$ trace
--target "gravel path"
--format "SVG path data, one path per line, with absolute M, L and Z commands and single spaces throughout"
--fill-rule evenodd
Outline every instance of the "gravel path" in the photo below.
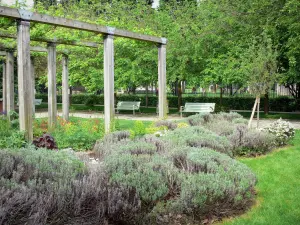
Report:
M 157 115 L 149 114 L 138 114 L 134 115 L 128 114 L 116 114 L 116 118 L 118 119 L 135 120 L 148 121 L 152 121 L 159 120 Z M 104 118 L 104 114 L 102 113 L 88 112 L 74 112 L 69 114 L 71 117 L 90 118 Z M 263 128 L 267 126 L 277 120 L 269 119 L 260 119 L 259 124 L 259 128 Z M 288 121 L 293 125 L 295 129 L 300 129 L 300 120 L 286 120 Z M 38 118 L 43 118 L 48 117 L 48 113 L 46 112 L 36 112 L 35 117 Z M 176 115 L 169 115 L 167 120 L 181 120 L 180 116 Z M 256 127 L 257 122 L 255 118 L 252 123 L 252 127 Z M 61 111 L 57 114 L 62 117 L 62 115 Z

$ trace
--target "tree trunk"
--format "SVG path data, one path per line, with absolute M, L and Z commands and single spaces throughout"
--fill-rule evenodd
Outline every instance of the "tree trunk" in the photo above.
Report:
M 182 93 L 181 86 L 181 82 L 180 81 L 176 83 L 179 85 L 177 86 L 178 90 L 177 88 L 178 98 L 178 109 L 179 111 L 182 104 Z
M 251 128 L 251 124 L 254 116 L 255 111 L 258 101 L 258 96 L 257 96 L 253 107 L 250 119 L 248 124 L 248 128 Z
M 223 89 L 221 85 L 220 88 L 220 106 L 222 106 L 222 101 L 223 93 Z
M 233 94 L 233 85 L 231 83 L 230 88 L 230 96 L 234 95 Z
M 146 100 L 145 98 L 146 102 L 145 100 L 146 108 L 148 108 L 148 83 L 146 86 Z
M 217 85 L 215 84 L 213 84 L 213 93 L 216 93 L 217 87 Z
M 268 90 L 267 90 L 264 97 L 264 113 L 267 115 L 269 112 L 269 97 Z
M 72 88 L 70 85 L 69 90 L 69 106 L 71 106 L 72 102 Z

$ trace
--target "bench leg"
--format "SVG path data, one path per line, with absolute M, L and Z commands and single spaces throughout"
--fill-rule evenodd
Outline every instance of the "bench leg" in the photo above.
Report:
M 135 115 L 135 110 L 133 110 L 133 115 Z

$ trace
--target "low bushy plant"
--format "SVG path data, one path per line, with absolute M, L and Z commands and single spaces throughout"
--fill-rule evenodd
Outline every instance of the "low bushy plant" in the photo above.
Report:
M 190 126 L 192 127 L 188 127 L 175 130 L 166 134 L 163 138 L 165 140 L 175 147 L 181 146 L 200 147 L 207 147 L 226 154 L 230 156 L 232 156 L 231 145 L 227 138 L 225 137 L 220 136 L 202 127 L 196 126 Z
M 157 127 L 165 127 L 170 130 L 172 130 L 176 129 L 178 125 L 176 125 L 178 124 L 172 121 L 166 120 L 160 120 L 156 122 L 155 125 Z
M 251 129 L 250 129 L 245 125 L 237 125 L 234 132 L 230 137 L 229 135 L 229 139 L 231 142 L 233 147 L 233 151 L 235 155 L 241 155 L 254 156 L 264 154 L 270 151 L 275 147 L 276 147 L 276 138 L 274 135 L 267 132 L 263 130 Z
M 279 119 L 271 124 L 266 128 L 264 129 L 268 132 L 276 136 L 276 141 L 280 146 L 287 144 L 290 139 L 294 137 L 295 133 L 295 130 L 290 123 L 281 119 Z
M 37 138 L 34 140 L 33 141 L 33 146 L 34 144 L 37 148 L 41 148 L 52 149 L 50 150 L 56 149 L 57 151 L 57 146 L 55 141 L 53 137 L 49 134 L 43 134 L 42 136 Z

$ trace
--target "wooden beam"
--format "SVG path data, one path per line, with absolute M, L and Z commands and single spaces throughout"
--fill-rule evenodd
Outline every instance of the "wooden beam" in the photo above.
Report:
M 167 104 L 166 85 L 166 45 L 159 45 L 158 48 L 158 88 L 159 114 L 159 118 L 162 119 L 166 118 L 167 114 Z
M 19 112 L 20 130 L 25 132 L 25 139 L 31 142 L 33 138 L 32 115 L 32 96 L 31 92 L 32 86 L 32 79 L 30 71 L 30 22 L 20 20 L 17 25 L 18 31 L 17 45 L 18 65 L 18 85 L 19 107 Z
M 68 79 L 69 81 L 68 63 L 68 57 L 67 55 L 63 55 L 62 60 L 62 97 L 63 116 L 63 119 L 67 121 L 69 120 L 69 84 Z
M 48 47 L 48 125 L 50 129 L 55 128 L 57 119 L 57 104 L 56 85 L 56 45 L 53 43 L 49 43 L 47 49 Z
M 7 51 L 6 62 L 6 102 L 7 107 L 6 112 L 7 110 L 7 115 L 10 115 L 10 111 L 14 111 L 14 73 L 14 57 L 13 52 L 9 51 Z
M 2 111 L 6 113 L 7 111 L 7 103 L 6 99 L 7 95 L 6 92 L 7 94 L 6 87 L 6 62 L 3 62 L 2 67 L 3 65 L 3 70 L 2 85 Z
M 69 28 L 99 33 L 106 35 L 112 35 L 119 37 L 124 37 L 137 40 L 145 41 L 149 42 L 162 44 L 166 44 L 166 39 L 158 37 L 147 35 L 137 33 L 105 26 L 93 24 L 88 23 L 75 20 L 68 19 L 60 17 L 54 17 L 49 15 L 41 14 L 24 10 L 11 8 L 2 6 L 0 6 L 0 16 L 15 19 L 22 19 L 34 22 L 59 26 Z
M 83 41 L 75 41 L 66 39 L 48 38 L 37 38 L 31 37 L 31 41 L 43 42 L 48 43 L 52 43 L 68 45 L 77 46 L 89 47 L 94 48 L 98 48 L 99 46 L 99 44 L 104 44 L 102 43 L 91 42 Z M 16 39 L 16 35 L 11 34 L 3 32 L 0 32 L 0 37 L 7 38 Z
M 105 132 L 108 133 L 111 131 L 112 127 L 112 123 L 114 119 L 115 110 L 114 107 L 114 42 L 113 38 L 115 38 L 111 35 L 108 35 L 104 37 L 104 116 L 105 128 Z
M 47 48 L 46 48 L 39 46 L 30 46 L 30 51 L 39 52 L 48 52 Z

